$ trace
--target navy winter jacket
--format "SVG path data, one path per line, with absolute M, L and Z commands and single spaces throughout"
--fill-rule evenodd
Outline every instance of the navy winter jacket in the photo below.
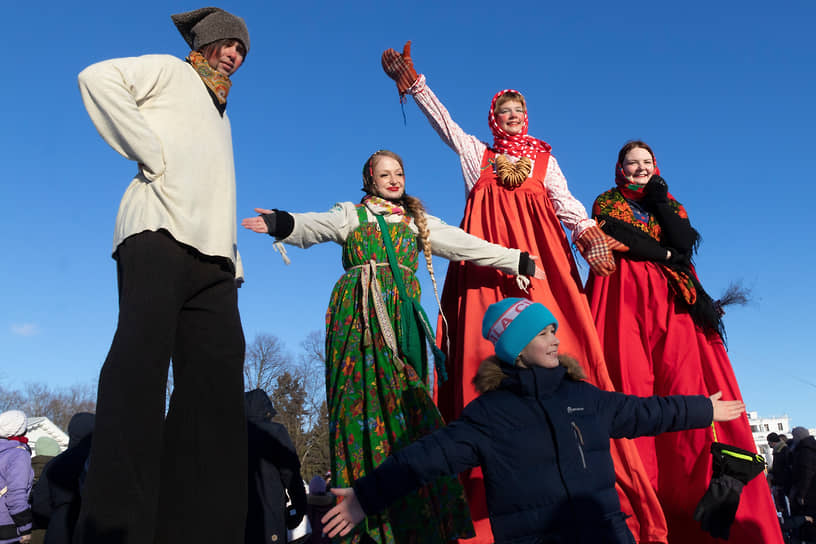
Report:
M 521 369 L 504 365 L 502 369 L 507 375 L 497 390 L 487 392 L 468 404 L 459 418 L 444 428 L 408 446 L 389 458 L 370 475 L 357 481 L 353 488 L 366 514 L 377 512 L 405 493 L 444 474 L 454 474 L 481 465 L 485 480 L 487 506 L 496 543 L 576 543 L 580 542 L 635 543 L 625 523 L 616 491 L 613 462 L 609 452 L 609 438 L 629 438 L 708 426 L 713 419 L 712 404 L 706 396 L 638 397 L 600 390 L 585 382 L 566 379 L 564 367 Z

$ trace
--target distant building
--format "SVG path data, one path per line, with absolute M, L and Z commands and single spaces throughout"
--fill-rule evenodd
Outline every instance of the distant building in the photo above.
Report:
M 27 431 L 26 435 L 32 448 L 32 455 L 36 454 L 35 453 L 33 445 L 41 436 L 47 436 L 52 438 L 57 441 L 62 451 L 66 449 L 68 445 L 69 439 L 68 435 L 49 419 L 46 417 L 29 417 L 27 420 Z

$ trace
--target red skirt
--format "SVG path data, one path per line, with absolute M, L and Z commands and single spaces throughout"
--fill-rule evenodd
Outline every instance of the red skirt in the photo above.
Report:
M 514 278 L 494 269 L 463 262 L 450 262 L 441 300 L 448 327 L 439 319 L 437 341 L 447 355 L 448 381 L 438 385 L 436 401 L 445 421 L 456 419 L 465 405 L 478 396 L 471 382 L 481 362 L 494 353 L 493 345 L 481 337 L 482 319 L 488 306 L 507 297 L 524 297 L 543 304 L 550 309 L 559 322 L 560 351 L 573 356 L 584 366 L 589 382 L 603 389 L 612 390 L 612 383 L 607 373 L 601 347 L 568 241 L 542 181 L 547 161 L 537 159 L 533 176 L 516 189 L 510 190 L 498 185 L 488 169 L 470 193 L 461 227 L 471 234 L 506 247 L 517 248 L 539 257 L 537 263 L 547 274 L 546 280 L 532 279 L 528 294 L 520 290 Z M 630 528 L 639 542 L 665 542 L 666 526 L 659 503 L 633 444 L 627 440 L 610 440 L 611 454 L 615 464 L 618 494 Z M 467 543 L 492 542 L 485 503 L 481 469 L 477 468 L 461 476 L 467 492 L 477 536 Z
M 609 375 L 618 391 L 641 396 L 682 394 L 687 395 L 709 395 L 722 390 L 724 400 L 742 399 L 724 344 L 717 334 L 707 334 L 696 326 L 688 312 L 678 306 L 660 266 L 654 263 L 619 259 L 617 272 L 607 278 L 590 274 L 587 290 L 595 323 L 604 348 Z M 710 451 L 713 435 L 711 427 L 634 439 L 653 486 L 660 500 L 668 525 L 669 542 L 674 544 L 723 542 L 702 531 L 692 516 L 710 481 L 712 460 Z M 766 480 L 760 474 L 745 486 L 729 540 L 738 543 L 782 544 L 782 538 L 774 506 Z M 756 452 L 747 414 L 733 421 L 716 424 L 717 441 Z

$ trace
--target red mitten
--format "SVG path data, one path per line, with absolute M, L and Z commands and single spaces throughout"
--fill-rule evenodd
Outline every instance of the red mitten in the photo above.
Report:
M 411 41 L 407 41 L 401 54 L 390 48 L 383 52 L 381 60 L 383 68 L 387 75 L 395 81 L 399 92 L 401 96 L 405 94 L 406 90 L 417 80 L 418 76 L 414 68 L 412 60 L 410 55 Z
M 627 251 L 630 249 L 625 245 L 607 235 L 597 226 L 593 226 L 586 229 L 576 241 L 576 245 L 594 273 L 600 276 L 607 276 L 611 274 L 616 270 L 616 266 L 612 251 Z

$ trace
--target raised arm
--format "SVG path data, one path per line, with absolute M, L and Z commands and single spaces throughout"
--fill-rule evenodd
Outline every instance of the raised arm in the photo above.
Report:
M 153 181 L 164 173 L 165 165 L 162 143 L 145 119 L 139 106 L 163 91 L 162 75 L 167 73 L 163 66 L 167 61 L 164 55 L 148 55 L 150 56 L 113 59 L 90 65 L 78 75 L 79 88 L 86 110 L 102 138 L 114 149 L 126 158 L 138 163 L 147 181 Z
M 410 54 L 410 40 L 401 54 L 392 49 L 388 49 L 383 53 L 382 62 L 384 70 L 396 83 L 401 95 L 406 93 L 412 95 L 417 104 L 432 126 L 446 144 L 459 155 L 466 189 L 468 193 L 479 179 L 482 157 L 487 146 L 475 137 L 464 132 L 459 125 L 454 122 L 448 111 L 427 85 L 425 75 L 417 75 Z

